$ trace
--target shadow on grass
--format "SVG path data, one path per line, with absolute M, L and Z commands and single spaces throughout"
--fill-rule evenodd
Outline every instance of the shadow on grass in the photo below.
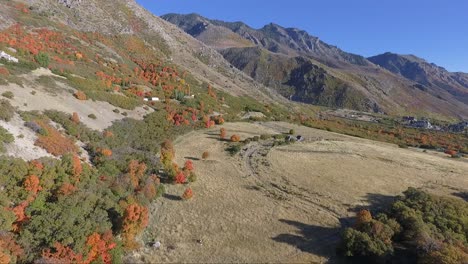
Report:
M 168 194 L 164 193 L 166 194 L 163 194 L 163 197 L 169 200 L 176 201 L 181 201 L 182 199 L 181 197 L 176 195 Z
M 184 157 L 184 159 L 192 160 L 193 161 L 197 161 L 202 160 L 200 158 L 192 157 Z
M 467 202 L 468 202 L 468 192 L 460 192 L 456 193 L 453 193 L 451 194 L 462 199 Z
M 302 251 L 326 258 L 328 259 L 327 263 L 377 263 L 376 259 L 368 258 L 347 258 L 342 256 L 338 253 L 338 248 L 341 242 L 341 235 L 345 229 L 354 225 L 355 221 L 354 217 L 349 218 L 340 218 L 340 227 L 331 227 L 312 225 L 291 220 L 282 219 L 278 220 L 283 223 L 295 227 L 297 231 L 278 235 L 272 238 L 274 241 L 291 245 Z M 388 209 L 392 203 L 396 200 L 395 196 L 368 193 L 364 198 L 369 205 L 350 208 L 347 210 L 350 212 L 358 212 L 363 209 L 369 209 L 373 216 Z M 412 263 L 410 262 L 405 262 L 403 257 L 402 263 Z

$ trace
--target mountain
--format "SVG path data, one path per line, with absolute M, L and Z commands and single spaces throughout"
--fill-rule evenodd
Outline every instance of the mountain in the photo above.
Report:
M 98 32 L 109 35 L 121 34 L 138 36 L 153 46 L 153 49 L 161 51 L 165 58 L 182 68 L 196 75 L 199 81 L 208 83 L 234 95 L 246 95 L 254 97 L 261 101 L 282 101 L 282 98 L 273 91 L 256 83 L 249 77 L 231 66 L 219 53 L 195 39 L 170 23 L 154 15 L 142 7 L 134 0 L 101 1 L 93 0 L 84 1 L 80 0 L 25 0 L 33 12 L 42 14 L 49 19 L 57 21 L 77 30 L 88 32 Z M 6 16 L 5 21 L 8 21 L 8 16 Z M 235 77 L 236 81 L 230 81 Z
M 394 73 L 416 82 L 421 85 L 421 89 L 429 89 L 433 90 L 440 89 L 444 90 L 451 94 L 454 98 L 468 105 L 468 74 L 464 73 L 453 73 L 449 72 L 444 68 L 428 62 L 421 58 L 411 55 L 401 55 L 388 52 L 383 54 L 367 58 L 372 62 Z
M 186 32 L 219 52 L 230 63 L 264 85 L 273 88 L 285 97 L 295 101 L 340 108 L 348 108 L 393 114 L 409 114 L 452 117 L 461 119 L 468 118 L 468 106 L 463 96 L 467 89 L 459 85 L 454 88 L 448 88 L 441 78 L 439 85 L 431 89 L 425 89 L 418 81 L 380 66 L 373 61 L 362 56 L 346 52 L 335 46 L 326 43 L 302 30 L 294 28 L 287 28 L 271 23 L 259 29 L 254 29 L 241 22 L 227 22 L 216 20 L 211 20 L 196 14 L 181 15 L 177 14 L 168 14 L 161 17 L 176 25 Z M 467 82 L 466 75 L 461 73 L 451 78 L 459 83 Z

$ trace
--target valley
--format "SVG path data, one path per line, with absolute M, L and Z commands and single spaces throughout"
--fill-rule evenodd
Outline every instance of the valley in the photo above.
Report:
M 184 186 L 168 186 L 165 195 L 151 207 L 153 214 L 151 223 L 143 236 L 146 247 L 134 253 L 128 261 L 186 262 L 211 263 L 228 262 L 335 263 L 339 260 L 335 251 L 343 227 L 353 225 L 353 218 L 358 209 L 369 208 L 375 211 L 385 207 L 400 193 L 411 186 L 442 195 L 451 195 L 467 189 L 468 159 L 452 160 L 446 156 L 433 152 L 424 153 L 417 149 L 402 149 L 395 145 L 370 141 L 286 123 L 264 122 L 258 123 L 229 123 L 223 126 L 229 134 L 239 134 L 242 139 L 257 136 L 259 131 L 265 134 L 282 134 L 292 129 L 304 137 L 305 141 L 283 146 L 272 147 L 269 140 L 249 143 L 234 157 L 225 150 L 227 142 L 219 141 L 217 129 L 193 132 L 175 140 L 176 160 L 180 163 L 187 159 L 192 159 L 199 176 L 193 185 L 194 195 L 193 201 L 184 202 L 176 198 L 184 191 Z M 211 156 L 206 160 L 201 160 L 201 154 L 207 150 Z M 158 249 L 152 248 L 154 241 L 159 241 L 162 246 Z

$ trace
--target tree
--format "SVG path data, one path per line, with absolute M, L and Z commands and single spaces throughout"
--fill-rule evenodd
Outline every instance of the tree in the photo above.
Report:
M 148 209 L 145 207 L 135 203 L 134 203 L 127 206 L 125 210 L 124 216 L 123 227 L 123 238 L 125 247 L 129 249 L 134 249 L 138 247 L 138 245 L 135 240 L 135 238 L 148 224 Z
M 73 112 L 71 119 L 72 122 L 76 124 L 79 124 L 80 123 L 80 119 L 78 114 L 77 112 Z
M 133 188 L 136 189 L 138 188 L 139 184 L 142 179 L 144 174 L 145 174 L 147 167 L 145 163 L 140 163 L 136 160 L 131 160 L 128 167 L 128 172 Z
M 240 140 L 240 136 L 236 135 L 232 135 L 231 137 L 231 141 L 234 142 L 239 142 Z
M 190 160 L 186 160 L 185 164 L 184 165 L 184 170 L 192 171 L 194 170 L 194 166 L 192 161 Z
M 205 160 L 209 157 L 209 153 L 210 152 L 206 151 L 202 153 L 202 159 Z
M 38 64 L 42 67 L 46 68 L 48 67 L 50 62 L 50 58 L 48 54 L 40 52 L 40 53 L 35 56 L 35 59 Z
M 183 172 L 179 172 L 176 176 L 175 181 L 178 184 L 182 184 L 186 183 L 186 177 Z
M 220 139 L 224 139 L 226 136 L 226 129 L 225 128 L 221 128 L 220 131 Z
M 184 192 L 182 196 L 180 197 L 184 200 L 188 200 L 192 198 L 193 196 L 193 192 L 191 188 L 187 188 Z
M 372 220 L 372 216 L 370 212 L 370 211 L 364 209 L 359 211 L 356 217 L 356 226 L 358 227 L 363 224 L 366 223 L 370 222 Z
M 87 97 L 85 93 L 81 91 L 78 91 L 74 93 L 75 98 L 77 98 L 79 100 L 87 100 Z
M 76 183 L 80 181 L 80 176 L 83 170 L 82 166 L 81 161 L 78 155 L 74 154 L 72 158 L 72 167 L 73 171 L 72 175 L 73 177 L 74 183 Z

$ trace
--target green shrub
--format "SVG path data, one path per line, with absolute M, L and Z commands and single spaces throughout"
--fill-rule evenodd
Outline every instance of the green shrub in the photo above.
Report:
M 88 117 L 95 120 L 96 119 L 97 119 L 96 115 L 92 114 L 89 114 Z
M 255 136 L 252 138 L 253 139 L 251 140 L 256 142 L 260 140 L 260 137 L 259 136 Z
M 241 145 L 237 144 L 233 144 L 226 148 L 226 151 L 230 153 L 230 155 L 234 156 L 235 155 L 240 152 L 241 148 Z
M 9 101 L 3 99 L 1 100 L 0 101 L 0 120 L 9 121 L 13 118 L 15 112 L 15 108 L 11 105 Z
M 412 255 L 417 257 L 421 263 L 465 263 L 468 259 L 466 251 L 466 245 L 468 241 L 467 225 L 468 213 L 468 202 L 452 198 L 435 196 L 414 188 L 409 188 L 402 197 L 397 197 L 396 201 L 386 210 L 387 214 L 378 214 L 374 220 L 368 211 L 367 218 L 359 213 L 355 226 L 346 229 L 343 234 L 340 249 L 341 254 L 349 257 L 361 256 L 375 258 L 373 263 L 394 263 L 411 263 L 415 261 L 404 259 Z M 405 245 L 406 249 L 401 255 L 396 254 L 392 255 L 394 245 Z
M 2 96 L 9 99 L 13 99 L 14 97 L 14 96 L 13 92 L 9 91 L 5 91 L 7 92 L 2 93 Z
M 261 140 L 266 140 L 271 139 L 271 135 L 266 134 L 262 134 L 260 137 Z
M 8 132 L 7 130 L 0 126 L 0 152 L 4 152 L 5 150 L 4 146 L 2 145 L 5 143 L 10 143 L 14 141 L 14 139 L 13 135 Z
M 35 59 L 38 64 L 42 67 L 46 68 L 48 67 L 50 62 L 50 58 L 48 54 L 40 52 L 39 54 L 35 56 Z
M 294 129 L 290 129 L 289 132 L 290 135 L 294 135 L 295 134 L 295 130 Z

